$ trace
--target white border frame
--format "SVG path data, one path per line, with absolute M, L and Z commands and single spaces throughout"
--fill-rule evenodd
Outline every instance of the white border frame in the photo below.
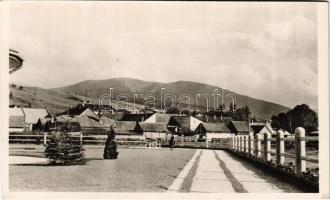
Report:
M 80 192 L 10 192 L 8 188 L 8 178 L 9 174 L 8 159 L 8 150 L 9 146 L 8 141 L 8 113 L 9 97 L 4 94 L 9 94 L 9 86 L 8 88 L 9 78 L 8 67 L 9 63 L 8 58 L 9 19 L 9 5 L 16 2 L 0 2 L 0 15 L 1 57 L 1 72 L 1 99 L 0 103 L 1 121 L 0 126 L 2 135 L 1 136 L 2 176 L 2 190 L 4 198 L 27 199 L 25 198 L 36 199 L 71 198 L 94 199 L 104 199 L 106 198 L 117 199 L 182 199 L 236 199 L 248 198 L 259 199 L 324 199 L 329 198 L 329 134 L 329 102 L 328 43 L 328 2 L 317 2 L 318 20 L 318 103 L 319 117 L 320 147 L 319 163 L 320 167 L 320 193 L 287 193 L 283 194 L 277 193 L 272 194 L 254 193 L 239 193 L 235 194 L 221 193 L 211 194 L 191 193 L 116 193 Z M 100 3 L 98 2 L 36 2 L 39 3 L 49 3 L 53 4 L 64 3 L 68 4 L 79 3 Z M 220 4 L 230 3 L 234 4 L 239 2 L 211 2 Z M 28 3 L 37 3 L 32 1 Z

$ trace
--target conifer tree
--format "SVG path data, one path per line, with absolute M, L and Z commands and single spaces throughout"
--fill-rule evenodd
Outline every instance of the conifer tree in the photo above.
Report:
M 50 141 L 50 142 L 47 143 L 46 148 L 44 153 L 45 153 L 46 158 L 48 158 L 51 165 L 70 165 L 83 164 L 85 163 L 84 156 L 84 149 L 80 142 L 69 136 L 68 131 L 60 131 L 52 134 Z
M 111 125 L 110 129 L 106 143 L 106 146 L 105 146 L 103 158 L 106 159 L 117 159 L 119 153 L 117 151 L 117 145 L 115 141 L 115 133 L 112 126 Z

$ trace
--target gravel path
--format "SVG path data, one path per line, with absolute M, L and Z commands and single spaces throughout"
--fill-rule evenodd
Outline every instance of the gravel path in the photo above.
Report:
M 196 152 L 189 162 L 182 171 L 185 172 L 180 174 L 170 187 L 169 192 L 191 192 L 214 193 L 272 193 L 295 192 L 304 192 L 299 189 L 287 183 L 284 183 L 276 178 L 256 168 L 241 160 L 238 160 L 225 151 L 219 150 L 201 150 Z M 189 180 L 191 181 L 188 188 L 183 180 Z

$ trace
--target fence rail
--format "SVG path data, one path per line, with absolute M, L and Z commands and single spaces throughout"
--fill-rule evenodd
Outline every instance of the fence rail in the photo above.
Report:
M 49 133 L 44 132 L 46 133 L 41 134 L 27 135 L 20 135 L 16 134 L 12 135 L 9 135 L 9 143 L 25 143 L 42 144 L 46 145 L 46 143 L 50 141 L 50 138 Z M 105 143 L 107 139 L 107 135 L 84 135 L 80 132 L 73 132 L 75 133 L 70 133 L 70 137 L 74 139 L 81 144 L 103 144 Z M 116 138 L 116 141 L 118 145 L 124 146 L 137 145 L 141 146 L 142 145 L 146 145 L 146 141 L 141 139 L 141 138 L 126 139 L 122 138 Z
M 317 141 L 320 139 L 316 136 L 310 137 L 305 137 L 305 129 L 300 127 L 295 130 L 295 138 L 284 138 L 284 131 L 280 130 L 276 132 L 276 138 L 271 138 L 271 135 L 266 133 L 263 135 L 258 134 L 254 136 L 252 133 L 247 136 L 238 135 L 231 138 L 231 145 L 229 145 L 229 148 L 237 152 L 245 153 L 250 156 L 253 156 L 257 158 L 262 158 L 266 162 L 271 160 L 271 155 L 275 155 L 276 164 L 284 164 L 286 157 L 295 159 L 295 172 L 302 172 L 306 171 L 306 162 L 319 163 L 317 158 L 306 157 L 306 141 Z M 285 142 L 294 142 L 295 148 L 295 153 L 293 154 L 285 153 Z M 275 150 L 271 150 L 271 142 L 275 142 Z M 264 144 L 262 148 L 261 142 Z

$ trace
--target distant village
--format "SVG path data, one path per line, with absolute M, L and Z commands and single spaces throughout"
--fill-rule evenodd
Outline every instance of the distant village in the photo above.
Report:
M 116 135 L 116 139 L 135 139 L 150 141 L 156 141 L 159 143 L 166 141 L 173 135 L 178 140 L 201 141 L 208 142 L 230 137 L 234 135 L 262 134 L 267 133 L 275 136 L 275 132 L 268 121 L 259 121 L 255 119 L 247 121 L 236 121 L 231 117 L 197 113 L 193 117 L 187 113 L 181 113 L 177 114 L 146 111 L 145 110 L 133 113 L 125 109 L 110 109 L 102 110 L 101 105 L 84 102 L 69 108 L 65 111 L 61 113 L 52 113 L 46 108 L 31 108 L 12 106 L 9 109 L 9 130 L 10 134 L 39 134 L 53 131 L 57 131 L 62 124 L 70 124 L 70 128 L 72 132 L 80 132 L 85 136 L 107 135 L 111 127 Z M 291 133 L 285 132 L 286 137 Z
M 43 108 L 31 108 L 31 106 L 9 105 L 9 135 L 39 135 L 55 131 L 59 131 L 63 125 L 68 125 L 71 132 L 79 132 L 84 136 L 106 136 L 111 129 L 116 135 L 116 139 L 126 140 L 155 141 L 160 145 L 174 135 L 175 140 L 202 142 L 216 141 L 236 135 L 263 134 L 267 133 L 275 137 L 277 129 L 282 129 L 280 124 L 273 128 L 268 120 L 258 120 L 256 117 L 250 118 L 250 112 L 248 107 L 237 108 L 234 99 L 227 112 L 224 104 L 219 106 L 220 112 L 215 110 L 203 113 L 194 111 L 166 110 L 147 109 L 145 108 L 137 110 L 110 107 L 106 109 L 101 105 L 85 101 L 71 107 L 60 113 L 52 113 L 47 107 Z M 10 50 L 10 73 L 14 72 L 22 67 L 23 59 L 19 56 L 17 51 Z M 291 133 L 284 131 L 285 137 L 292 137 Z M 277 116 L 271 118 L 278 121 Z M 317 116 L 315 122 L 317 125 Z M 312 115 L 316 115 L 314 111 Z M 222 113 L 230 113 L 225 115 Z

